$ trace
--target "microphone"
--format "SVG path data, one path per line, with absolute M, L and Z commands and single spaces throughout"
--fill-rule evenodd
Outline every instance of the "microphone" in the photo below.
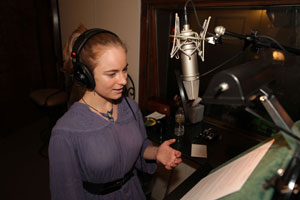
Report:
M 170 35 L 173 39 L 173 46 L 170 55 L 171 58 L 175 57 L 177 59 L 181 58 L 181 64 L 182 74 L 180 75 L 182 80 L 180 80 L 179 76 L 179 72 L 175 70 L 181 98 L 185 114 L 186 122 L 191 123 L 196 123 L 201 121 L 203 117 L 204 109 L 204 105 L 199 104 L 202 98 L 198 97 L 200 83 L 200 76 L 198 68 L 197 54 L 204 63 L 204 48 L 205 42 L 209 38 L 205 38 L 210 20 L 211 16 L 210 18 L 204 20 L 202 27 L 199 22 L 196 10 L 192 0 L 187 0 L 184 9 L 184 14 L 185 20 L 182 31 L 180 31 L 179 18 L 177 12 L 175 15 L 175 24 L 174 35 Z M 197 22 L 201 29 L 199 34 L 191 30 L 188 22 L 187 17 L 186 7 L 189 2 L 191 2 L 193 6 Z M 185 99 L 186 99 L 183 89 L 185 89 L 188 100 L 192 100 L 192 102 L 187 103 Z
M 187 96 L 189 100 L 193 100 L 197 98 L 198 98 L 199 89 L 200 83 L 200 77 L 198 67 L 198 63 L 195 43 L 191 42 L 183 42 L 182 48 L 180 55 L 181 60 L 182 78 L 184 87 L 186 91 Z M 194 37 L 194 32 L 190 29 L 189 24 L 185 24 L 183 29 L 181 33 L 184 37 L 188 38 L 190 37 Z
M 210 16 L 203 24 L 202 30 L 199 35 L 198 33 L 194 32 L 190 29 L 190 25 L 186 22 L 183 26 L 183 29 L 180 33 L 179 24 L 179 18 L 177 12 L 175 15 L 175 28 L 174 35 L 170 36 L 174 38 L 173 41 L 173 46 L 170 54 L 172 59 L 175 56 L 178 60 L 179 58 L 178 52 L 180 52 L 181 63 L 182 75 L 181 75 L 188 100 L 194 100 L 198 98 L 199 89 L 200 85 L 200 76 L 198 68 L 198 64 L 197 55 L 199 55 L 204 62 L 204 49 L 205 37 L 210 19 Z

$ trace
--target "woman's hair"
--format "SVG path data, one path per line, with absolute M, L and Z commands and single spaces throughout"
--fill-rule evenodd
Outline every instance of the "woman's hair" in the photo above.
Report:
M 95 35 L 87 41 L 83 48 L 82 49 L 79 54 L 80 60 L 80 62 L 85 64 L 91 71 L 91 72 L 94 70 L 95 66 L 95 62 L 97 57 L 102 55 L 107 48 L 112 47 L 122 47 L 127 53 L 127 48 L 125 44 L 117 37 L 116 38 L 113 34 L 107 33 L 101 33 Z M 73 31 L 64 47 L 63 53 L 64 55 L 64 65 L 63 69 L 69 72 L 73 70 L 71 52 L 72 52 L 72 48 L 76 40 L 81 34 L 87 30 L 87 28 L 83 25 L 79 25 L 77 29 Z
M 127 49 L 124 43 L 117 37 L 111 34 L 107 33 L 102 33 L 95 35 L 89 39 L 82 49 L 79 54 L 80 62 L 85 64 L 89 68 L 92 73 L 95 67 L 95 61 L 96 57 L 101 55 L 105 50 L 106 48 L 114 46 L 119 46 L 123 48 L 127 53 Z M 77 38 L 88 29 L 83 25 L 79 25 L 76 30 L 73 31 L 65 45 L 63 51 L 64 62 L 63 71 L 67 73 L 72 73 L 73 69 L 72 59 L 71 54 L 73 46 Z M 69 79 L 69 82 L 67 79 L 67 87 L 70 93 L 68 104 L 68 108 L 75 102 L 79 100 L 84 94 L 87 89 L 83 87 L 76 83 L 76 84 L 73 83 L 73 79 Z

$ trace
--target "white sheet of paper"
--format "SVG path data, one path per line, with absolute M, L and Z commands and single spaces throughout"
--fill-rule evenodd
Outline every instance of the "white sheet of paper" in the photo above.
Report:
M 191 155 L 193 157 L 198 157 L 207 158 L 207 146 L 205 145 L 196 144 L 192 144 Z
M 243 156 L 235 160 L 223 167 L 211 174 L 210 174 L 197 183 L 190 191 L 183 196 L 182 200 L 197 200 L 201 199 L 210 200 L 214 200 L 225 196 L 232 193 L 240 190 L 245 182 L 268 150 L 275 140 L 273 139 Z
M 161 113 L 155 111 L 155 112 L 152 113 L 146 116 L 146 118 L 153 118 L 157 120 L 158 120 L 166 116 L 165 114 L 161 114 Z

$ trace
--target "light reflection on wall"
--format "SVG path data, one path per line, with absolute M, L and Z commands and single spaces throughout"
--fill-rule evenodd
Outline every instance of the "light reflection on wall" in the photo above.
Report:
M 273 56 L 273 60 L 276 61 L 284 61 L 285 59 L 285 57 L 283 53 L 279 51 L 275 51 L 277 50 L 273 51 L 272 56 Z

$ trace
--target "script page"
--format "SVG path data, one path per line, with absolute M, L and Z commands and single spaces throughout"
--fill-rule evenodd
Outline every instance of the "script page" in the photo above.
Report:
M 240 190 L 244 184 L 255 168 L 271 146 L 275 140 L 273 138 L 272 140 L 237 159 L 231 162 L 225 166 L 210 174 L 197 183 L 190 191 L 183 196 L 182 200 L 197 200 L 201 199 L 210 200 L 214 200 L 225 196 L 232 193 Z

